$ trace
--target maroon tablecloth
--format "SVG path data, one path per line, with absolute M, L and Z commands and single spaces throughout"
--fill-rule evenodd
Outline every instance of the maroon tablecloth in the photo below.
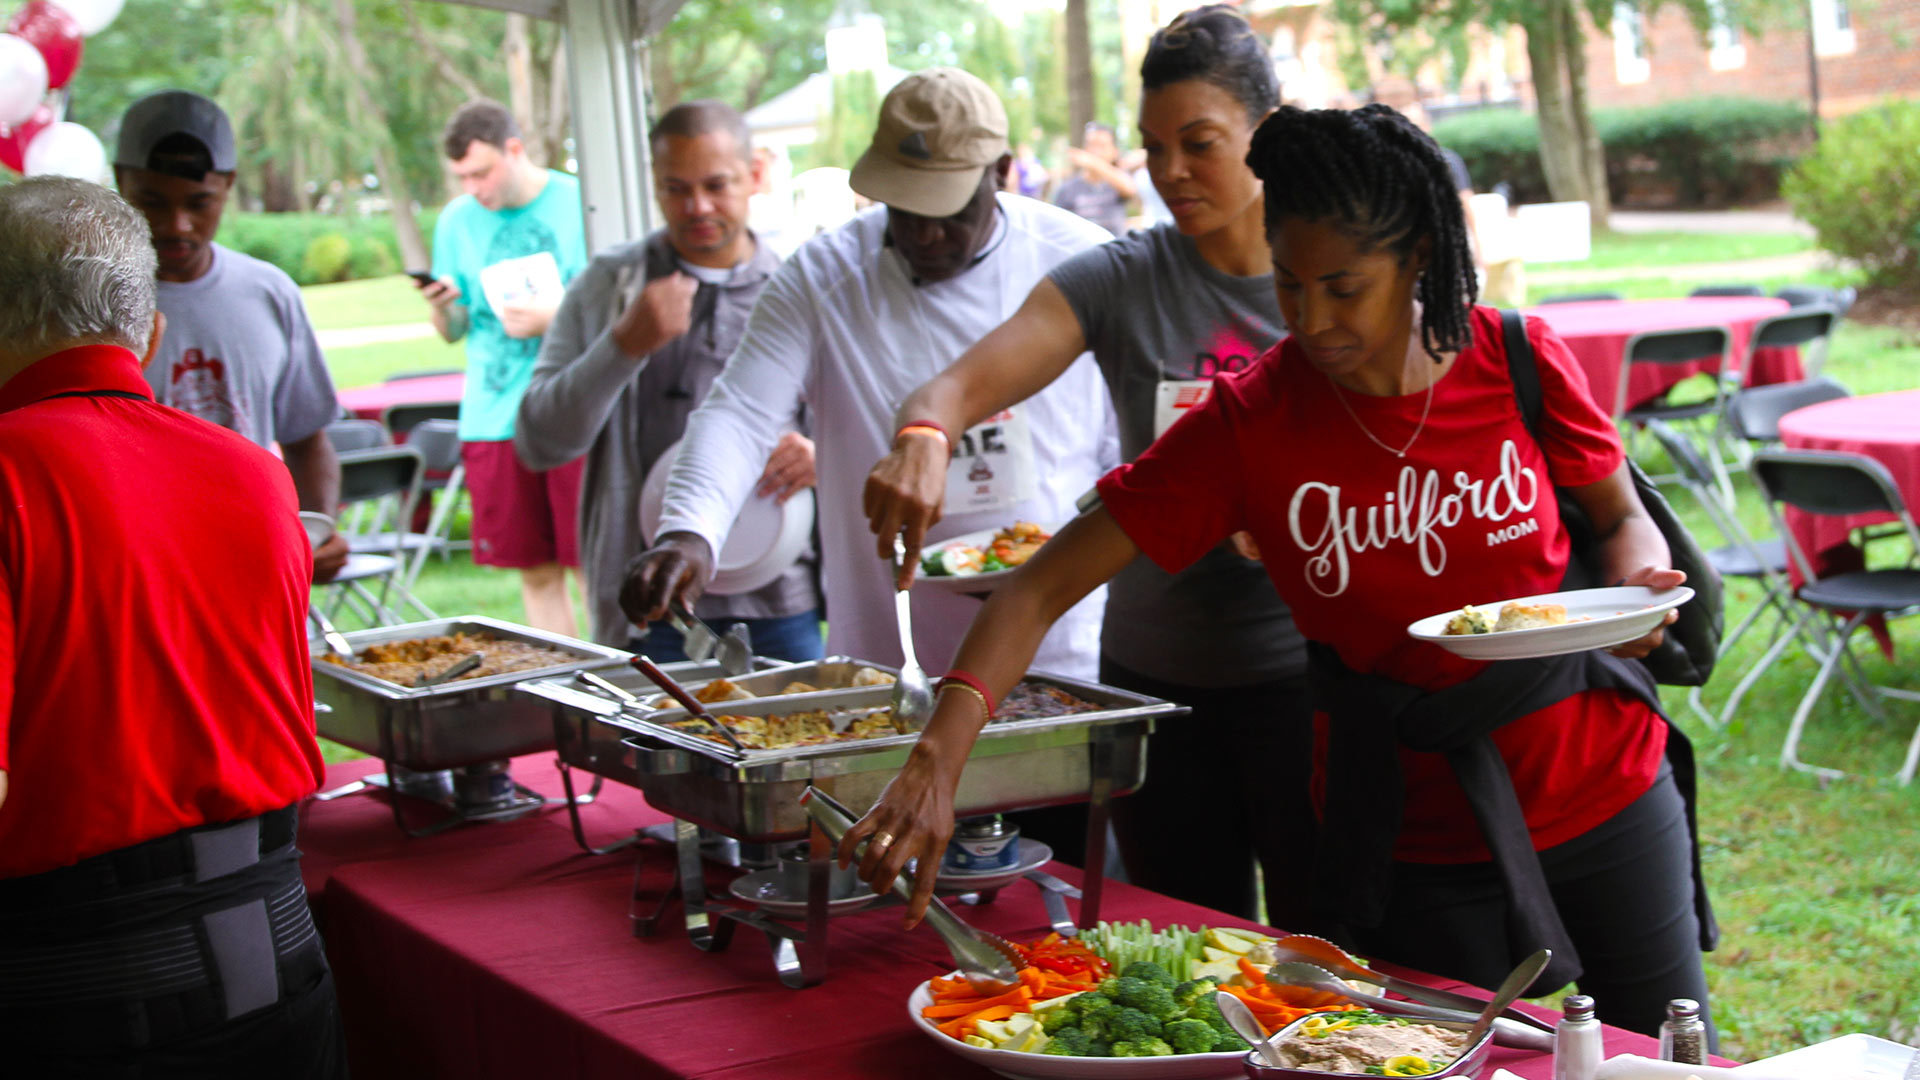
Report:
M 635 865 L 632 855 L 585 856 L 572 844 L 563 809 L 501 824 L 469 825 L 426 839 L 407 839 L 394 827 L 384 793 L 306 804 L 300 834 L 305 873 L 336 972 L 355 1079 L 433 1076 L 522 1080 L 527 1077 L 711 1078 L 989 1080 L 990 1074 L 940 1047 L 911 1024 L 904 1002 L 915 985 L 950 968 L 945 950 L 930 929 L 901 932 L 898 908 L 874 909 L 834 920 L 830 934 L 832 973 L 822 985 L 795 992 L 776 982 L 765 938 L 742 926 L 725 953 L 701 953 L 679 928 L 655 938 L 632 938 L 627 915 Z M 1123 884 L 1109 884 L 1103 905 L 1105 918 L 1199 925 L 1245 925 L 1233 918 Z M 1021 881 L 988 905 L 963 909 L 963 917 L 1010 938 L 1031 939 L 1048 929 L 1038 891 Z M 643 824 L 667 820 L 632 790 L 609 784 L 601 801 L 582 810 L 593 842 L 606 843 Z M 667 848 L 651 843 L 639 847 L 641 904 L 656 903 L 671 882 Z M 1551 1055 L 1496 1049 L 1492 1064 L 1531 1080 L 1552 1077 Z M 535 789 L 560 790 L 551 758 L 540 754 L 515 761 L 514 776 Z M 1655 1040 L 1609 1028 L 1607 1052 L 1655 1055 Z M 332 767 L 329 788 L 373 769 L 371 761 Z M 1432 984 L 1488 996 L 1455 982 L 1418 975 Z M 1053 863 L 1047 869 L 1077 883 L 1078 871 Z
M 1595 401 L 1611 413 L 1618 413 L 1620 367 L 1627 339 L 1641 332 L 1722 325 L 1730 330 L 1733 365 L 1741 364 L 1756 322 L 1789 309 L 1787 301 L 1762 297 L 1706 297 L 1668 300 L 1592 301 L 1538 306 L 1526 310 L 1552 327 L 1568 346 L 1586 372 Z M 1707 368 L 1705 364 L 1688 365 L 1640 365 L 1629 373 L 1627 408 L 1653 400 L 1681 380 Z M 1745 380 L 1748 385 L 1764 385 L 1797 380 L 1804 377 L 1799 348 L 1764 348 L 1754 358 L 1753 370 Z
M 336 393 L 339 404 L 358 418 L 380 420 L 387 408 L 397 405 L 440 404 L 458 404 L 463 398 L 465 376 L 462 372 L 397 380 L 373 385 L 339 389 Z
M 1790 449 L 1844 451 L 1868 456 L 1886 466 L 1909 509 L 1920 504 L 1920 389 L 1834 400 L 1802 408 L 1781 418 L 1779 427 L 1782 443 Z M 1892 521 L 1891 515 L 1811 516 L 1789 507 L 1784 514 L 1793 537 L 1815 562 L 1817 572 L 1840 570 L 1859 564 L 1849 541 L 1853 529 Z

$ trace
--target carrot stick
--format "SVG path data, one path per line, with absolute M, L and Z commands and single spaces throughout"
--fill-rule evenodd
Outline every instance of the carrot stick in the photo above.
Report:
M 977 999 L 973 1001 L 957 1001 L 950 1004 L 932 1005 L 923 1009 L 923 1016 L 929 1018 L 963 1016 L 976 1010 L 1003 1005 L 1028 1006 L 1032 999 L 1031 991 L 1022 984 L 1003 994 L 994 997 Z

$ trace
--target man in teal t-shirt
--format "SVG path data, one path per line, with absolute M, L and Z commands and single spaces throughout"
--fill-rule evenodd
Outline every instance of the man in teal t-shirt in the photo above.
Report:
M 582 460 L 545 472 L 530 471 L 514 456 L 514 420 L 539 354 L 541 341 L 570 281 L 587 263 L 580 187 L 575 177 L 535 165 L 528 157 L 516 123 L 504 105 L 482 100 L 463 105 L 448 122 L 443 147 L 465 193 L 445 207 L 435 228 L 432 283 L 422 286 L 436 328 L 447 341 L 467 340 L 468 367 L 459 423 L 467 485 L 472 495 L 474 563 L 520 569 L 528 624 L 572 636 L 578 633 L 563 568 L 579 566 L 577 521 Z

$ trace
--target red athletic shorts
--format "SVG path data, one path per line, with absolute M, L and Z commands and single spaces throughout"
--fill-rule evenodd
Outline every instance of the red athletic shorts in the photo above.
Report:
M 462 447 L 466 486 L 472 499 L 473 560 L 475 564 L 527 569 L 556 562 L 575 567 L 579 565 L 578 526 L 579 499 L 584 457 L 550 471 L 536 472 L 525 467 L 516 455 L 511 441 L 464 442 Z

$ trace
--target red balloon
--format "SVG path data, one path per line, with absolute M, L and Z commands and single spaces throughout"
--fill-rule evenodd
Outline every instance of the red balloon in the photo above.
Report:
M 11 128 L 0 124 L 0 163 L 16 172 L 24 172 L 24 160 L 27 147 L 40 132 L 55 123 L 55 116 L 51 106 L 41 105 L 29 119 Z
M 48 0 L 30 0 L 14 16 L 7 25 L 7 31 L 26 39 L 37 47 L 44 57 L 48 71 L 48 89 L 57 89 L 67 84 L 80 63 L 83 47 L 83 35 L 79 24 L 70 13 Z

